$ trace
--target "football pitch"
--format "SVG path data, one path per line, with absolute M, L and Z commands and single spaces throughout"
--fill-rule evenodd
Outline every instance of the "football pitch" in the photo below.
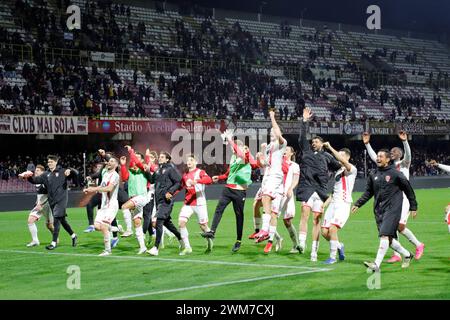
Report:
M 187 256 L 178 256 L 178 242 L 169 243 L 166 237 L 165 248 L 160 250 L 159 257 L 137 256 L 138 246 L 136 237 L 122 238 L 110 257 L 97 257 L 103 249 L 103 238 L 100 232 L 82 233 L 87 225 L 85 208 L 73 208 L 68 210 L 68 220 L 79 237 L 78 246 L 73 248 L 66 232 L 61 227 L 60 244 L 56 250 L 49 252 L 44 248 L 51 238 L 44 221 L 37 222 L 41 245 L 30 249 L 25 246 L 31 239 L 27 226 L 28 211 L 0 213 L 0 299 L 165 299 L 176 300 L 199 299 L 211 300 L 230 299 L 286 299 L 290 300 L 319 299 L 450 299 L 450 265 L 449 234 L 444 219 L 444 208 L 449 202 L 449 189 L 416 190 L 419 206 L 418 217 L 414 220 L 410 218 L 408 226 L 425 245 L 425 253 L 421 260 L 412 262 L 410 268 L 402 270 L 399 264 L 383 264 L 380 279 L 374 279 L 372 274 L 367 273 L 362 261 L 374 259 L 378 246 L 377 231 L 372 212 L 372 200 L 352 216 L 338 236 L 345 243 L 346 260 L 329 266 L 321 263 L 328 258 L 329 244 L 321 237 L 318 262 L 309 262 L 311 239 L 311 220 L 305 255 L 289 254 L 292 245 L 286 230 L 280 219 L 278 229 L 284 240 L 281 252 L 263 253 L 264 244 L 256 244 L 247 237 L 253 232 L 252 199 L 247 199 L 245 209 L 244 237 L 242 247 L 238 253 L 232 254 L 231 248 L 235 240 L 235 219 L 231 204 L 227 209 L 217 231 L 213 252 L 209 254 L 204 253 L 205 241 L 202 237 L 195 216 L 189 221 L 188 226 L 193 253 Z M 80 270 L 80 289 L 69 289 L 67 283 L 71 283 L 70 265 Z M 211 222 L 217 201 L 208 200 L 209 217 Z M 174 207 L 172 218 L 176 223 L 182 203 L 178 202 Z M 401 235 L 400 242 L 413 253 L 415 248 Z M 300 205 L 296 201 L 297 211 L 293 224 L 298 228 Z M 123 224 L 122 212 L 118 212 L 118 220 Z M 354 201 L 361 194 L 355 192 Z M 392 254 L 389 249 L 386 259 Z

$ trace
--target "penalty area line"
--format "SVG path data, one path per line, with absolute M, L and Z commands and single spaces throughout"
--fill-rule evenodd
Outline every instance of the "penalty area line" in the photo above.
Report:
M 246 283 L 279 278 L 283 278 L 295 276 L 305 274 L 311 273 L 331 271 L 333 269 L 321 269 L 317 268 L 316 270 L 312 270 L 290 273 L 268 276 L 246 279 L 237 280 L 221 282 L 207 284 L 187 287 L 179 288 L 164 290 L 153 291 L 135 294 L 123 296 L 114 297 L 103 299 L 106 300 L 122 300 L 135 298 L 154 295 L 172 293 L 200 289 L 208 288 L 217 287 L 236 284 Z

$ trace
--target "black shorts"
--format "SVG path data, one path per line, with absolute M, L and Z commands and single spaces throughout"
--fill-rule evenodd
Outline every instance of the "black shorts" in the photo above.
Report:
M 173 207 L 173 205 L 174 203 L 172 199 L 169 203 L 168 201 L 163 201 L 158 204 L 157 207 L 156 215 L 157 219 L 167 219 L 170 217 Z
M 376 221 L 379 234 L 380 237 L 385 236 L 391 237 L 396 239 L 397 237 L 397 233 L 398 227 L 401 217 L 401 211 L 399 212 L 387 212 L 383 214 L 376 215 Z
M 50 207 L 52 211 L 53 216 L 61 218 L 67 216 L 66 211 L 67 203 L 66 201 L 62 201 L 52 205 L 50 205 Z

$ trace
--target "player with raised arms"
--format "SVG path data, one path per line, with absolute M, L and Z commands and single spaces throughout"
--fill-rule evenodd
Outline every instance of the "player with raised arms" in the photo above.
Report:
M 394 164 L 395 168 L 403 174 L 409 181 L 410 175 L 409 169 L 411 164 L 411 150 L 408 141 L 407 133 L 404 131 L 400 131 L 398 135 L 403 144 L 404 150 L 404 158 L 403 156 L 403 152 L 399 147 L 395 147 L 390 150 L 390 157 Z M 417 260 L 421 258 L 423 254 L 425 245 L 417 239 L 413 232 L 408 228 L 406 226 L 410 214 L 409 201 L 404 193 L 402 204 L 402 213 L 398 228 L 398 231 L 412 243 L 416 247 L 415 258 Z M 362 138 L 370 158 L 376 163 L 377 159 L 377 155 L 370 145 L 370 133 L 364 132 Z M 397 252 L 394 251 L 394 255 L 386 262 L 391 263 L 401 262 L 401 255 Z

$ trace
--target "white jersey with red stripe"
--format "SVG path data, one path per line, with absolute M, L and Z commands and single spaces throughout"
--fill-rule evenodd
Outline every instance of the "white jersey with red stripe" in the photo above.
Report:
M 110 186 L 108 185 L 113 185 L 115 186 L 112 191 L 108 192 L 102 192 L 102 198 L 101 207 L 102 209 L 107 208 L 118 208 L 118 199 L 117 199 L 119 187 L 120 177 L 118 173 L 114 170 L 113 171 L 109 171 L 105 173 L 102 179 L 101 187 Z
M 184 174 L 182 178 L 182 184 L 186 191 L 184 203 L 186 205 L 193 206 L 206 205 L 205 184 L 198 183 L 193 186 L 190 182 L 191 179 L 192 181 L 201 179 L 207 175 L 206 171 L 196 168 L 195 169 Z
M 272 142 L 266 147 L 265 153 L 265 157 L 267 165 L 265 168 L 264 177 L 263 179 L 274 178 L 283 178 L 284 175 L 282 170 L 283 158 L 287 145 L 286 139 L 284 143 L 280 145 L 278 141 Z
M 352 193 L 356 178 L 357 174 L 357 170 L 355 166 L 351 165 L 351 169 L 348 173 L 344 167 L 337 171 L 335 175 L 335 181 L 333 195 L 333 201 L 341 201 L 349 203 L 353 202 L 352 197 Z
M 284 188 L 285 194 L 290 187 L 293 181 L 295 175 L 299 176 L 300 174 L 300 169 L 299 165 L 295 162 L 290 160 L 286 160 L 286 163 L 288 167 L 288 171 L 287 172 L 284 176 Z
M 409 180 L 410 177 L 409 164 L 406 164 L 406 162 L 402 160 L 400 161 L 394 162 L 394 163 L 396 170 L 402 172 L 407 179 Z

